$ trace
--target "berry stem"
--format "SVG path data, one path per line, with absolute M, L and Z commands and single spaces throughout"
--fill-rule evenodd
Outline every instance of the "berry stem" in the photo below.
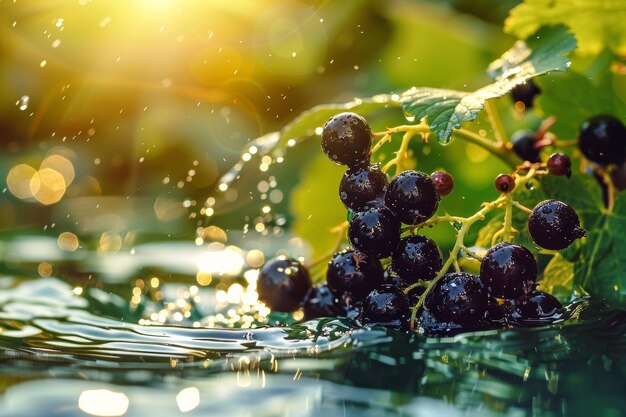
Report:
M 512 238 L 512 212 L 513 206 L 512 201 L 511 194 L 505 194 L 505 210 L 504 217 L 503 234 L 503 238 L 505 242 L 510 242 Z
M 500 159 L 512 168 L 514 168 L 518 165 L 520 160 L 514 153 L 509 151 L 505 143 L 499 143 L 485 138 L 474 132 L 462 128 L 460 129 L 456 129 L 452 132 L 453 136 L 458 137 L 481 147 Z
M 505 143 L 509 141 L 506 134 L 506 130 L 503 123 L 496 105 L 493 101 L 490 100 L 485 102 L 485 110 L 487 114 L 490 123 L 496 139 L 496 143 L 500 145 Z
M 415 132 L 411 130 L 404 133 L 401 144 L 399 148 L 395 153 L 396 156 L 388 162 L 382 167 L 381 171 L 385 173 L 393 166 L 395 166 L 395 173 L 396 175 L 403 170 L 403 163 L 408 157 L 408 146 L 412 138 L 415 134 Z
M 609 172 L 608 170 L 602 170 L 601 175 L 602 175 L 602 179 L 607 188 L 607 205 L 606 209 L 607 211 L 607 215 L 611 215 L 613 213 L 615 202 L 615 198 L 616 190 Z
M 502 195 L 494 201 L 488 203 L 484 203 L 481 209 L 473 215 L 469 217 L 460 219 L 462 225 L 458 232 L 455 243 L 447 260 L 434 278 L 430 281 L 423 294 L 412 309 L 411 319 L 410 321 L 412 330 L 414 330 L 416 316 L 418 311 L 423 305 L 428 295 L 437 283 L 454 263 L 458 255 L 459 250 L 464 246 L 464 239 L 469 229 L 476 221 L 483 220 L 486 214 L 492 210 L 501 206 L 504 202 L 506 197 Z
M 464 252 L 465 252 L 468 256 L 480 261 L 484 258 L 480 255 L 466 247 L 466 246 L 463 245 L 459 248 Z

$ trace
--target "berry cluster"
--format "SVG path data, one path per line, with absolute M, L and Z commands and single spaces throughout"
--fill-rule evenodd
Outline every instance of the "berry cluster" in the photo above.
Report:
M 546 164 L 527 165 L 525 176 L 516 171 L 513 175 L 503 174 L 496 178 L 495 187 L 501 193 L 498 199 L 484 205 L 478 213 L 468 218 L 449 216 L 434 217 L 441 198 L 453 191 L 453 177 L 443 171 L 430 175 L 414 170 L 405 170 L 389 179 L 385 169 L 370 163 L 373 134 L 366 121 L 355 113 L 341 113 L 331 118 L 324 126 L 321 147 L 330 160 L 348 167 L 339 185 L 339 197 L 349 212 L 348 239 L 352 247 L 334 254 L 327 265 L 326 283 L 313 288 L 307 270 L 298 260 L 282 257 L 269 261 L 261 268 L 257 286 L 260 299 L 273 310 L 292 311 L 302 305 L 306 319 L 325 316 L 351 316 L 362 325 L 380 325 L 403 329 L 414 328 L 430 335 L 473 329 L 548 322 L 558 316 L 562 305 L 551 295 L 536 290 L 538 268 L 533 254 L 525 247 L 511 242 L 510 210 L 515 206 L 529 213 L 528 230 L 533 241 L 542 248 L 553 250 L 563 249 L 585 234 L 574 210 L 563 202 L 552 200 L 541 201 L 531 211 L 512 199 L 511 193 L 517 184 L 526 182 L 535 175 L 570 176 L 572 163 L 565 154 L 553 154 Z M 483 257 L 464 247 L 463 238 L 469 226 L 493 209 L 505 209 L 505 224 L 499 234 L 503 241 L 492 246 Z M 419 229 L 444 221 L 459 223 L 457 243 L 445 264 L 438 246 L 432 239 L 417 233 Z M 460 250 L 481 261 L 479 276 L 460 271 L 456 257 Z

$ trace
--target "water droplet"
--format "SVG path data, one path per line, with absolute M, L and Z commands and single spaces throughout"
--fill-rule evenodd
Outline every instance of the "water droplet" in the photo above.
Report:
M 16 103 L 16 104 L 21 111 L 25 111 L 28 108 L 29 104 L 30 97 L 27 95 L 23 95 Z

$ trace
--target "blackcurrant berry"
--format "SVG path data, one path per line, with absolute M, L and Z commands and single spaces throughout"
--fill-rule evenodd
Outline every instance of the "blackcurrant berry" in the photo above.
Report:
M 502 242 L 489 249 L 481 262 L 480 274 L 480 278 L 490 295 L 499 298 L 512 299 L 521 296 L 530 290 L 537 277 L 537 264 L 533 255 L 528 249 L 523 246 L 506 242 Z
M 364 297 L 383 283 L 383 269 L 379 260 L 369 257 L 362 253 L 351 250 L 346 250 L 336 254 L 328 264 L 327 275 L 327 283 L 328 287 L 336 299 L 338 299 L 341 305 L 353 305 L 363 300 Z
M 311 281 L 307 269 L 297 260 L 283 256 L 278 257 L 265 263 L 260 270 L 257 282 L 257 290 L 260 300 L 266 304 L 272 310 L 284 312 L 290 312 L 295 310 L 299 307 L 308 291 L 311 287 Z
M 626 160 L 626 128 L 620 120 L 610 115 L 599 115 L 586 120 L 582 125 L 579 132 L 578 145 L 582 153 L 591 161 L 601 164 L 620 163 Z
M 552 317 L 560 311 L 562 307 L 561 303 L 554 297 L 547 293 L 539 291 L 534 291 L 516 299 L 513 303 L 511 316 L 513 321 L 518 322 L 523 322 L 526 320 L 531 320 L 543 319 Z
M 389 183 L 385 197 L 385 205 L 390 208 L 403 223 L 412 225 L 420 223 L 431 217 L 436 211 L 438 207 L 440 196 L 432 179 L 426 173 L 409 170 L 401 173 L 397 176 Z
M 535 133 L 530 131 L 518 131 L 512 135 L 511 140 L 513 151 L 522 159 L 534 163 L 541 162 L 539 149 L 534 146 L 536 142 Z
M 431 178 L 435 185 L 440 196 L 445 196 L 449 194 L 453 190 L 454 186 L 454 182 L 453 177 L 449 174 L 442 171 L 438 171 L 431 174 Z
M 340 198 L 346 208 L 358 211 L 365 209 L 368 204 L 375 200 L 379 199 L 383 196 L 387 180 L 386 174 L 381 171 L 377 165 L 349 168 L 342 178 L 339 189 Z
M 493 297 L 489 297 L 485 318 L 487 321 L 492 322 L 503 323 L 506 319 L 510 308 L 511 302 L 507 300 L 503 303 L 499 303 L 497 299 Z
M 354 113 L 345 112 L 335 115 L 324 125 L 322 133 L 321 145 L 324 152 L 330 160 L 338 164 L 352 166 L 363 165 L 369 163 L 371 153 L 372 135 L 371 129 L 365 119 Z
M 425 236 L 419 235 L 413 235 L 401 239 L 399 244 L 393 252 L 391 265 L 393 270 L 398 274 L 407 285 L 415 283 L 419 280 L 430 280 L 434 278 L 443 265 L 440 250 L 436 243 L 431 239 Z
M 573 241 L 586 235 L 585 231 L 580 226 L 579 220 L 578 216 L 573 208 L 562 202 L 555 200 L 545 200 L 536 205 L 533 209 L 528 220 L 528 230 L 534 242 L 541 247 L 546 249 L 557 250 L 563 249 L 570 245 Z
M 384 272 L 384 280 L 385 284 L 393 285 L 403 290 L 404 291 L 410 284 L 406 282 L 392 269 L 390 264 Z M 405 293 L 409 300 L 410 304 L 414 305 L 418 302 L 419 298 L 425 291 L 425 286 L 417 286 Z
M 349 224 L 348 235 L 349 240 L 356 250 L 375 258 L 381 258 L 389 256 L 400 240 L 400 222 L 388 208 L 384 206 L 373 207 L 365 211 L 356 213 Z
M 306 296 L 302 305 L 304 312 L 304 319 L 309 320 L 322 317 L 335 317 L 340 315 L 344 315 L 344 311 L 335 300 L 335 297 L 327 285 L 320 285 L 310 289 Z
M 547 165 L 548 170 L 552 175 L 559 176 L 564 176 L 571 177 L 572 172 L 571 169 L 571 162 L 570 158 L 566 155 L 562 153 L 554 153 L 548 158 Z
M 365 299 L 362 305 L 360 319 L 364 325 L 379 325 L 383 326 L 403 329 L 408 328 L 410 313 L 410 307 L 408 299 L 401 289 L 392 285 L 385 284 L 371 292 Z
M 524 104 L 524 108 L 533 108 L 533 103 L 535 98 L 541 91 L 537 85 L 531 80 L 527 80 L 526 82 L 518 85 L 514 87 L 511 91 L 511 96 L 514 103 L 521 102 Z
M 487 308 L 488 300 L 488 294 L 478 276 L 462 272 L 453 272 L 445 275 L 437 282 L 425 300 L 426 308 L 431 311 L 438 320 L 446 322 L 452 322 L 462 324 L 475 324 L 484 316 Z
M 515 187 L 515 179 L 511 175 L 505 174 L 499 174 L 494 181 L 494 185 L 497 190 L 502 193 L 508 193 L 512 192 Z

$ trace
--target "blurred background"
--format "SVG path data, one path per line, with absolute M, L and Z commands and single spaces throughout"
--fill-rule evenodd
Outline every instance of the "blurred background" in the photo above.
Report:
M 238 247 L 260 247 L 268 236 L 286 236 L 280 242 L 307 257 L 306 225 L 290 229 L 298 219 L 325 216 L 316 206 L 308 210 L 306 194 L 315 181 L 319 207 L 329 205 L 325 228 L 346 218 L 335 193 L 342 170 L 322 160 L 317 141 L 310 141 L 289 151 L 282 164 L 260 160 L 249 181 L 216 194 L 220 176 L 236 163 L 252 139 L 283 127 L 301 112 L 317 104 L 343 102 L 380 93 L 401 92 L 415 85 L 473 90 L 489 82 L 484 68 L 515 41 L 501 32 L 503 20 L 517 1 L 484 0 L 414 1 L 341 1 L 45 0 L 0 0 L 0 176 L 5 183 L 0 198 L 0 233 L 3 243 L 3 269 L 14 270 L 30 256 L 39 275 L 59 274 L 61 262 L 40 262 L 52 254 L 24 238 L 32 236 L 52 238 L 64 257 L 80 257 L 80 252 L 129 253 L 140 242 L 194 242 L 198 246 L 239 236 Z M 492 190 L 491 180 L 504 166 L 475 146 L 456 143 L 444 148 L 436 144 L 421 145 L 416 154 L 419 169 L 429 172 L 442 167 L 454 174 L 458 188 L 443 208 L 471 214 Z M 392 121 L 378 120 L 373 128 L 380 131 Z M 328 195 L 328 204 L 319 201 L 318 194 Z M 519 116 L 513 123 L 529 123 Z M 264 252 L 280 250 L 269 245 Z M 320 223 L 308 223 L 319 231 Z

